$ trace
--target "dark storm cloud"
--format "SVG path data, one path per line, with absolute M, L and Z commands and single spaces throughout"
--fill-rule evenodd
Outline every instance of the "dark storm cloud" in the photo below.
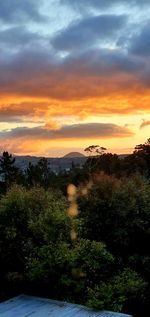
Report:
M 137 55 L 141 56 L 145 56 L 146 57 L 150 56 L 150 21 L 149 23 L 145 25 L 139 33 L 132 38 L 131 39 L 131 43 L 129 49 L 130 52 Z
M 65 29 L 59 32 L 51 41 L 55 49 L 62 50 L 77 50 L 82 47 L 85 49 L 86 47 L 90 46 L 95 42 L 102 41 L 110 39 L 112 39 L 119 29 L 119 33 L 120 31 L 123 26 L 125 26 L 126 22 L 126 16 L 122 15 L 100 15 L 98 16 L 90 17 L 77 21 L 73 24 L 70 25 Z
M 56 60 L 54 55 L 48 52 L 48 51 L 41 47 L 40 46 L 38 50 L 33 48 L 28 48 L 15 54 L 6 55 L 6 57 L 5 58 L 1 56 L 0 57 L 0 82 L 1 86 L 0 89 L 2 89 L 7 83 L 9 88 L 9 83 L 15 85 L 15 84 L 20 82 L 20 86 L 24 81 L 24 85 L 26 85 L 26 81 L 28 81 L 30 87 L 30 80 L 38 78 L 36 76 L 42 74 L 40 73 L 46 74 L 46 70 L 47 70 L 49 66 L 52 70 L 52 65 L 56 64 Z
M 143 81 L 142 84 L 149 85 L 149 77 L 148 71 L 150 67 L 146 60 L 134 56 L 121 48 L 121 46 L 115 49 L 102 49 L 103 43 L 108 40 L 108 47 L 112 40 L 112 44 L 116 41 L 119 31 L 119 37 L 126 28 L 127 20 L 125 15 L 104 14 L 96 17 L 87 17 L 75 22 L 55 35 L 52 40 L 53 48 L 47 42 L 48 35 L 44 36 L 30 31 L 22 26 L 14 26 L 11 28 L 0 31 L 0 40 L 2 51 L 0 55 L 0 95 L 9 95 L 33 97 L 46 97 L 59 100 L 68 100 L 92 97 L 105 96 L 120 90 L 134 89 L 135 81 Z M 59 50 L 69 50 L 70 54 L 64 58 L 60 57 Z M 20 10 L 20 1 L 12 0 L 11 3 L 18 4 L 17 10 Z M 37 1 L 30 1 L 31 7 L 36 8 Z M 27 0 L 25 6 L 27 10 L 27 4 L 29 0 Z M 12 11 L 16 12 L 14 6 Z M 4 2 L 8 4 L 8 0 Z M 101 48 L 96 46 L 98 44 Z
M 62 139 L 67 139 L 76 138 L 74 139 L 83 138 L 91 138 L 95 137 L 99 138 L 112 137 L 127 137 L 133 135 L 133 133 L 126 127 L 122 127 L 114 124 L 108 123 L 88 123 L 84 124 L 78 124 L 62 126 L 59 130 L 47 129 L 46 127 L 26 128 L 28 127 L 20 128 L 16 128 L 9 131 L 4 131 L 0 132 L 0 139 L 4 140 L 9 138 L 10 139 L 22 138 L 41 139 L 45 140 Z
M 0 58 L 0 94 L 13 94 L 31 96 L 40 96 L 53 98 L 70 100 L 75 98 L 97 96 L 109 94 L 112 86 L 113 90 L 130 88 L 135 85 L 133 76 L 139 77 L 141 72 L 147 66 L 145 62 L 127 55 L 118 50 L 93 50 L 78 54 L 72 55 L 62 60 L 60 59 L 52 53 L 43 49 L 39 50 L 28 50 L 16 54 L 12 57 L 5 60 Z M 80 80 L 80 86 L 77 85 L 78 80 Z
M 88 75 L 88 74 L 101 76 L 101 75 L 105 76 L 117 73 L 117 72 L 129 74 L 134 74 L 138 72 L 144 68 L 146 63 L 142 60 L 137 59 L 125 53 L 118 49 L 114 50 L 102 49 L 95 49 L 93 50 L 87 50 L 86 52 L 82 52 L 78 54 L 72 55 L 71 55 L 65 59 L 63 67 L 71 71 Z
M 44 21 L 44 16 L 40 13 L 39 6 L 40 1 L 34 0 L 0 0 L 0 20 L 8 24 L 10 23 L 14 23 L 17 24 L 18 22 L 22 22 L 27 20 L 30 19 L 33 21 Z

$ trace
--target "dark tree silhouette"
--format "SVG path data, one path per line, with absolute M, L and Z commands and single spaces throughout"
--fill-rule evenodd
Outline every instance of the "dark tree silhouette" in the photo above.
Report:
M 6 188 L 8 188 L 12 183 L 16 182 L 18 169 L 15 165 L 15 158 L 10 154 L 6 151 L 4 151 L 1 158 L 0 159 L 0 171 L 1 181 L 5 183 Z
M 150 177 L 150 137 L 144 144 L 140 144 L 135 147 L 135 151 L 134 152 L 135 158 L 141 161 L 142 161 L 143 165 L 144 167 L 145 165 L 145 172 L 146 176 Z
M 51 185 L 53 185 L 53 180 L 54 182 L 55 175 L 50 169 L 48 165 L 48 162 L 46 158 L 41 158 L 36 165 L 34 165 L 31 163 L 29 163 L 29 165 L 26 171 L 26 173 L 27 185 L 30 187 L 37 185 L 44 187 L 46 189 Z

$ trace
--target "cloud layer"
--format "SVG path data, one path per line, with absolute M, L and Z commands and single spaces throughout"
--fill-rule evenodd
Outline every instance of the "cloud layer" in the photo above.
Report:
M 26 147 L 30 153 L 35 153 L 39 151 L 39 146 L 40 148 L 42 144 L 46 147 L 54 146 L 54 142 L 73 142 L 80 139 L 83 144 L 85 140 L 97 140 L 99 141 L 104 139 L 113 138 L 127 138 L 133 136 L 133 132 L 129 128 L 108 123 L 88 123 L 86 124 L 82 124 L 66 125 L 61 127 L 55 126 L 51 124 L 43 126 L 40 126 L 32 128 L 24 127 L 20 128 L 16 128 L 9 130 L 5 130 L 0 132 L 0 139 L 1 149 L 7 148 L 9 151 L 13 151 L 13 153 L 17 154 L 21 152 L 25 153 Z
M 24 1 L 16 0 L 1 0 L 0 16 L 0 20 L 5 23 L 11 23 L 15 24 L 19 22 L 20 23 L 25 22 L 29 19 L 37 21 L 37 22 L 42 21 L 43 21 L 43 17 L 44 18 L 40 12 L 38 2 L 35 0 L 28 0 Z
M 0 132 L 0 138 L 1 140 L 9 138 L 20 138 L 29 137 L 33 139 L 46 139 L 50 140 L 57 139 L 87 138 L 94 138 L 117 137 L 127 137 L 133 135 L 133 134 L 127 127 L 123 127 L 115 125 L 116 124 L 92 123 L 89 123 L 85 124 L 78 124 L 63 126 L 60 128 L 56 129 L 48 128 L 48 126 L 43 127 L 43 126 L 32 128 L 22 127 L 24 128 L 16 128 L 9 131 L 4 131 Z
M 82 8 L 86 10 L 91 9 L 107 9 L 112 8 L 117 5 L 123 5 L 127 6 L 130 5 L 130 7 L 134 6 L 138 7 L 136 6 L 142 7 L 146 5 L 149 5 L 149 0 L 130 0 L 130 4 L 128 0 L 100 0 L 102 1 L 96 0 L 73 0 L 75 1 L 69 0 L 61 0 L 61 3 L 64 4 L 72 6 L 78 10 L 79 10 Z
M 0 21 L 0 47 L 1 51 L 0 58 L 0 124 L 7 124 L 9 131 L 0 131 L 0 138 L 2 143 L 6 145 L 10 142 L 14 150 L 18 138 L 23 138 L 29 150 L 29 137 L 33 139 L 38 138 L 46 142 L 53 140 L 65 139 L 69 137 L 76 140 L 100 137 L 120 138 L 132 136 L 132 132 L 114 122 L 111 118 L 120 115 L 134 115 L 150 113 L 150 34 L 149 30 L 150 22 L 149 18 L 150 8 L 149 0 L 133 0 L 129 1 L 125 0 L 101 0 L 57 0 L 53 1 L 43 0 L 39 2 L 35 0 L 1 0 Z M 100 124 L 93 122 L 92 116 L 99 117 L 108 116 L 110 122 L 106 125 L 99 120 Z M 48 129 L 48 122 L 54 123 L 54 129 Z M 149 125 L 149 118 L 140 127 Z M 38 126 L 33 128 L 29 127 L 32 122 Z M 16 125 L 15 129 L 11 130 L 11 124 Z M 70 121 L 79 123 L 67 125 Z M 84 125 L 84 120 L 89 121 L 88 125 Z M 59 128 L 63 121 L 63 127 Z
M 80 49 L 86 50 L 90 47 L 95 43 L 100 43 L 107 41 L 116 37 L 119 29 L 121 29 L 125 24 L 127 18 L 123 15 L 114 15 L 108 14 L 110 15 L 103 15 L 88 17 L 80 20 L 67 27 L 66 29 L 61 31 L 56 35 L 52 41 L 54 48 L 58 50 L 71 51 L 77 51 Z

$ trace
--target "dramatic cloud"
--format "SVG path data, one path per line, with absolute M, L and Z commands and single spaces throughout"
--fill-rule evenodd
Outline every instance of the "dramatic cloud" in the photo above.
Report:
M 56 35 L 52 41 L 54 47 L 59 50 L 79 50 L 80 48 L 84 48 L 84 50 L 89 46 L 96 42 L 105 41 L 114 37 L 126 23 L 126 16 L 117 15 L 98 15 L 100 16 L 89 17 L 76 22 L 70 26 L 70 25 L 64 30 L 63 30 Z
M 42 37 L 37 33 L 29 31 L 23 26 L 17 26 L 3 30 L 0 31 L 0 39 L 1 47 L 7 47 L 10 49 L 14 48 L 15 50 L 18 48 L 24 48 L 29 45 L 33 45 L 32 46 L 39 43 L 45 39 Z
M 137 80 L 144 68 L 146 68 L 146 63 L 121 53 L 120 51 L 114 50 L 110 51 L 106 50 L 94 50 L 86 52 L 80 55 L 72 56 L 61 61 L 57 59 L 43 49 L 40 51 L 32 50 L 34 51 L 26 50 L 22 53 L 16 54 L 10 61 L 0 62 L 0 93 L 2 93 L 31 96 L 43 96 L 58 99 L 76 99 L 84 97 L 88 97 L 99 96 L 111 93 L 114 89 L 125 90 L 130 87 L 133 88 L 136 81 L 137 85 Z M 78 87 L 78 79 L 80 82 L 80 87 Z M 134 78 L 135 74 L 137 78 Z
M 138 34 L 131 39 L 131 43 L 130 52 L 137 55 L 146 57 L 150 57 L 150 20 L 149 23 L 145 25 L 143 29 L 141 30 L 140 30 L 139 34 Z
M 141 127 L 149 126 L 150 102 L 150 58 L 149 23 L 150 5 L 149 0 L 65 0 L 44 0 L 40 1 L 34 0 L 1 0 L 0 18 L 0 145 L 3 149 L 7 148 L 11 151 L 21 153 L 47 153 L 49 148 L 64 148 L 73 144 L 77 147 L 97 138 L 109 138 L 112 148 L 115 137 L 115 148 L 122 146 L 122 138 L 124 138 L 124 147 L 128 148 L 128 142 L 134 145 L 145 141 L 145 129 L 139 129 L 141 119 L 146 118 Z M 130 123 L 134 131 L 134 135 L 125 124 L 131 114 Z M 132 125 L 135 120 L 134 128 Z
M 110 137 L 128 137 L 134 134 L 126 127 L 124 127 L 118 126 L 114 124 L 94 123 L 88 123 L 86 124 L 78 124 L 67 126 L 63 126 L 60 128 L 56 129 L 52 129 L 46 125 L 45 127 L 27 128 L 26 127 L 22 128 L 16 128 L 9 131 L 4 131 L 0 132 L 0 139 L 22 138 L 26 138 L 30 137 L 32 139 L 46 139 L 50 140 L 57 139 L 74 139 L 83 138 L 81 139 L 90 138 L 105 138 L 109 136 Z
M 12 23 L 17 24 L 18 22 L 20 23 L 28 20 L 28 19 L 39 22 L 44 20 L 43 19 L 44 17 L 43 16 L 40 12 L 39 7 L 39 5 L 37 5 L 37 0 L 27 0 L 23 1 L 17 0 L 1 0 L 0 3 L 0 20 L 6 23 Z
M 143 79 L 149 67 L 145 61 L 136 59 L 129 56 L 118 51 L 99 50 L 89 51 L 82 54 L 66 58 L 61 61 L 52 55 L 43 50 L 35 51 L 26 50 L 23 53 L 17 54 L 9 61 L 0 63 L 0 93 L 1 99 L 5 97 L 33 99 L 27 106 L 27 111 L 29 115 L 40 115 L 40 109 L 48 115 L 82 115 L 83 112 L 88 115 L 94 113 L 99 115 L 103 113 L 131 113 L 144 110 L 149 111 L 148 86 L 149 88 L 149 75 Z M 4 105 L 0 107 L 2 112 L 9 116 L 9 107 L 11 112 L 15 111 L 26 112 L 26 106 L 23 101 L 18 107 L 11 106 L 12 102 L 7 107 L 7 111 Z M 42 99 L 41 103 L 38 101 Z
M 31 102 L 23 102 L 16 104 L 14 103 L 0 104 L 0 122 L 20 122 L 25 121 L 25 120 L 29 122 L 30 120 L 34 121 L 39 121 L 39 119 L 44 119 L 49 107 L 49 103 Z

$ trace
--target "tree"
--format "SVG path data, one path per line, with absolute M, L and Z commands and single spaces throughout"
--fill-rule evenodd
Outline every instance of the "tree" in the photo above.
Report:
M 62 239 L 61 241 L 56 240 L 55 244 L 52 244 L 48 239 L 44 244 L 35 249 L 35 254 L 33 258 L 33 249 L 32 252 L 32 257 L 29 258 L 27 269 L 27 274 L 32 282 L 38 281 L 40 288 L 48 289 L 48 293 L 61 299 L 79 302 L 85 304 L 87 297 L 87 291 L 90 286 L 94 287 L 98 280 L 101 281 L 105 281 L 106 277 L 108 278 L 110 273 L 114 266 L 114 257 L 107 251 L 106 246 L 102 243 L 83 239 L 77 240 L 74 245 Z
M 93 156 L 98 155 L 102 155 L 107 149 L 105 147 L 101 147 L 98 145 L 92 145 L 88 147 L 83 150 L 87 153 L 89 154 L 87 155 L 91 154 Z
M 0 254 L 1 264 L 0 277 L 1 283 L 0 296 L 6 289 L 6 294 L 11 291 L 11 295 L 15 295 L 14 289 L 18 288 L 21 280 L 23 280 L 23 274 L 25 262 L 24 245 L 28 235 L 28 229 L 27 231 L 29 216 L 25 195 L 26 197 L 26 191 L 22 188 L 15 185 L 11 190 L 7 191 L 6 195 L 1 198 L 0 203 L 0 236 L 1 234 L 0 243 Z
M 141 165 L 141 162 L 144 170 L 145 168 L 144 173 L 145 171 L 145 176 L 146 176 L 150 177 L 150 137 L 144 144 L 140 144 L 135 147 L 134 156 L 135 154 L 135 159 L 140 161 L 139 162 Z
M 101 283 L 98 283 L 94 289 L 89 288 L 89 291 L 87 305 L 93 308 L 100 310 L 110 310 L 120 312 L 134 313 L 137 312 L 137 307 L 140 308 L 144 303 L 144 294 L 146 290 L 148 284 L 134 271 L 127 268 L 120 272 L 109 280 Z M 142 313 L 143 309 L 139 312 Z
M 43 257 L 47 260 L 50 253 L 51 255 L 52 262 L 47 264 L 55 270 L 56 277 L 58 274 L 57 269 L 59 270 L 58 265 L 57 267 L 53 266 L 53 256 L 59 246 L 63 245 L 64 242 L 70 241 L 71 222 L 69 217 L 67 215 L 67 201 L 60 192 L 46 191 L 42 188 L 34 188 L 27 190 L 22 187 L 15 185 L 0 199 L 0 255 L 1 263 L 0 278 L 1 282 L 0 293 L 0 300 L 3 293 L 9 294 L 11 296 L 15 296 L 14 288 L 19 291 L 16 293 L 24 292 L 23 282 L 25 282 L 29 291 L 30 287 L 30 281 L 26 275 L 30 273 L 29 266 L 30 263 L 34 264 L 39 254 L 40 257 L 39 262 L 32 272 L 35 276 L 37 271 L 40 279 L 41 273 L 40 268 L 44 267 L 45 271 L 43 271 L 44 281 L 47 273 Z M 17 289 L 22 279 L 22 285 L 20 289 Z M 38 276 L 34 284 L 37 286 Z M 58 261 L 60 261 L 60 255 L 58 252 Z M 40 293 L 41 286 L 39 286 L 39 291 Z M 65 253 L 63 255 L 65 258 Z
M 93 173 L 96 167 L 97 167 L 98 159 L 100 156 L 104 154 L 104 153 L 107 149 L 103 147 L 101 147 L 98 145 L 92 145 L 88 147 L 83 150 L 88 154 L 88 158 L 85 164 L 85 169 L 89 171 L 87 172 L 91 175 L 92 171 Z
M 125 258 L 132 254 L 137 252 L 141 254 L 144 252 L 148 253 L 148 245 L 150 242 L 149 226 L 150 220 L 150 187 L 148 182 L 141 177 L 136 177 L 128 179 L 121 179 L 119 180 L 111 176 L 99 175 L 99 178 L 88 191 L 87 196 L 81 196 L 78 200 L 79 208 L 82 222 L 80 228 L 82 236 L 91 240 L 104 241 L 111 252 Z
M 15 165 L 15 158 L 10 154 L 6 151 L 7 152 L 3 152 L 3 154 L 1 158 L 0 159 L 0 173 L 2 181 L 5 183 L 7 189 L 12 183 L 15 183 L 17 179 L 18 168 Z
M 28 167 L 26 171 L 26 173 L 27 185 L 30 187 L 38 185 L 41 186 L 46 189 L 51 185 L 53 186 L 54 184 L 55 179 L 55 175 L 50 169 L 48 165 L 48 160 L 45 158 L 41 158 L 36 165 L 34 165 L 30 162 Z
M 141 152 L 148 156 L 150 156 L 150 138 L 147 140 L 148 141 L 143 144 L 136 145 L 135 149 L 135 153 L 137 153 Z

